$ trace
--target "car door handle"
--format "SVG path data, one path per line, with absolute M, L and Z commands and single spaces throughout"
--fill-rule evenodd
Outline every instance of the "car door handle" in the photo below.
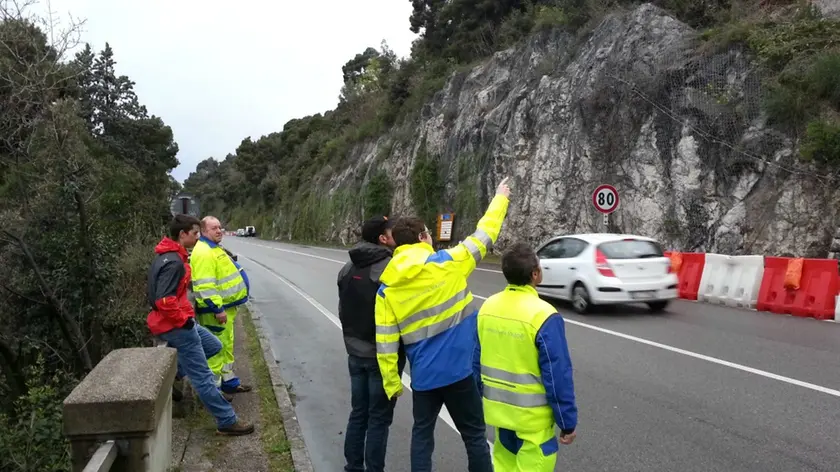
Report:
M 574 267 L 570 267 L 570 270 L 576 270 L 576 268 Z
M 550 267 L 544 266 L 543 265 L 543 269 L 548 270 L 550 270 Z

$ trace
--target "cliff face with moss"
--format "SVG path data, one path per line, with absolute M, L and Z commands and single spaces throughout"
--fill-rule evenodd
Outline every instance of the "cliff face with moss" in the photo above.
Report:
M 515 192 L 501 244 L 516 238 L 537 242 L 553 234 L 604 230 L 602 219 L 591 204 L 591 192 L 599 183 L 610 183 L 620 190 L 621 207 L 611 218 L 609 231 L 637 233 L 658 237 L 670 247 L 733 253 L 787 253 L 825 256 L 837 223 L 840 188 L 818 164 L 804 164 L 795 157 L 792 137 L 768 125 L 768 115 L 762 111 L 763 75 L 745 51 L 733 46 L 721 52 L 701 50 L 696 32 L 656 7 L 645 4 L 632 12 L 610 15 L 582 45 L 572 36 L 557 32 L 538 35 L 523 46 L 496 53 L 491 60 L 453 76 L 422 112 L 421 119 L 351 151 L 350 161 L 355 163 L 329 180 L 331 191 L 349 186 L 362 175 L 383 168 L 393 185 L 393 213 L 413 213 L 416 199 L 412 194 L 412 168 L 429 160 L 437 163 L 437 179 L 444 183 L 440 208 L 456 211 L 460 237 L 473 225 L 496 185 L 505 175 L 511 175 Z M 349 240 L 359 218 L 350 213 L 328 236 Z
M 736 254 L 749 253 L 788 254 L 823 257 L 829 252 L 838 223 L 840 143 L 837 117 L 840 101 L 837 23 L 820 20 L 806 12 L 783 28 L 772 22 L 757 24 L 730 23 L 713 30 L 697 31 L 656 6 L 646 4 L 608 14 L 585 35 L 560 28 L 547 28 L 481 62 L 453 71 L 413 117 L 349 146 L 339 160 L 328 163 L 313 176 L 309 200 L 322 208 L 305 216 L 290 207 L 267 207 L 262 229 L 281 239 L 300 239 L 301 221 L 321 221 L 308 238 L 353 242 L 360 219 L 371 211 L 432 216 L 443 209 L 456 212 L 456 237 L 470 233 L 499 180 L 511 175 L 514 193 L 499 247 L 514 239 L 537 242 L 556 234 L 601 231 L 636 233 L 659 238 L 667 248 Z M 591 202 L 591 192 L 599 183 L 613 184 L 620 192 L 621 204 L 607 229 Z

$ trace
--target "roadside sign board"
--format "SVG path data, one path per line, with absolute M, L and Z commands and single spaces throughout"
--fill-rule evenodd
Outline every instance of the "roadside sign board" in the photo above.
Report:
M 451 241 L 452 237 L 453 224 L 454 218 L 454 213 L 444 213 L 438 215 L 437 228 L 438 241 L 444 242 Z
M 607 184 L 602 184 L 596 188 L 592 195 L 593 204 L 598 211 L 606 215 L 610 214 L 616 210 L 619 204 L 619 194 L 616 188 Z

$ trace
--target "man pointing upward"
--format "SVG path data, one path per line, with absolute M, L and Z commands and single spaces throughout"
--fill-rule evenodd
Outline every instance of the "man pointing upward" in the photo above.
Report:
M 443 405 L 447 408 L 465 444 L 469 472 L 492 472 L 489 448 L 486 439 L 481 397 L 473 373 L 473 362 L 478 343 L 476 323 L 476 310 L 470 307 L 473 297 L 467 286 L 467 279 L 498 238 L 508 208 L 510 191 L 504 178 L 474 233 L 453 248 L 434 252 L 431 232 L 420 218 L 399 218 L 391 231 L 396 246 L 393 257 L 380 278 L 381 285 L 376 298 L 375 307 L 377 357 L 386 393 L 390 399 L 403 393 L 398 368 L 398 352 L 402 340 L 411 367 L 414 423 L 411 442 L 411 472 L 431 472 L 436 419 Z

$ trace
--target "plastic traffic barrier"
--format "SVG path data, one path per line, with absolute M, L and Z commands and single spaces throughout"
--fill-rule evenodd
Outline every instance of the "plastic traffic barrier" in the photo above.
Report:
M 732 256 L 707 253 L 705 257 L 705 263 L 698 293 L 698 301 L 721 304 L 728 306 L 746 308 L 755 308 L 764 271 L 764 257 L 759 255 Z
M 681 253 L 677 252 L 665 252 L 664 255 L 669 258 L 671 265 L 672 269 L 675 273 L 679 273 L 682 265 L 682 257 Z
M 683 299 L 690 300 L 697 300 L 698 293 L 705 263 L 705 253 L 679 253 L 679 270 L 677 270 L 678 280 L 678 296 Z M 673 252 L 671 256 L 673 261 Z
M 712 253 L 706 253 L 705 262 L 703 271 L 698 289 L 698 301 L 722 304 L 722 296 L 725 284 L 724 280 L 731 264 L 730 262 L 731 256 Z
M 761 311 L 805 317 L 811 317 L 823 320 L 828 319 L 834 319 L 836 307 L 836 296 L 840 287 L 840 276 L 838 276 L 838 261 L 831 259 L 803 259 L 801 274 L 798 289 L 785 289 L 785 280 L 789 265 L 792 258 L 776 257 L 767 256 L 765 260 L 765 268 L 756 308 Z
M 804 258 L 795 258 L 789 260 L 785 274 L 784 285 L 786 289 L 798 290 L 800 287 L 804 262 Z
M 838 295 L 835 299 L 835 311 L 834 320 L 836 321 L 840 321 L 840 295 Z

